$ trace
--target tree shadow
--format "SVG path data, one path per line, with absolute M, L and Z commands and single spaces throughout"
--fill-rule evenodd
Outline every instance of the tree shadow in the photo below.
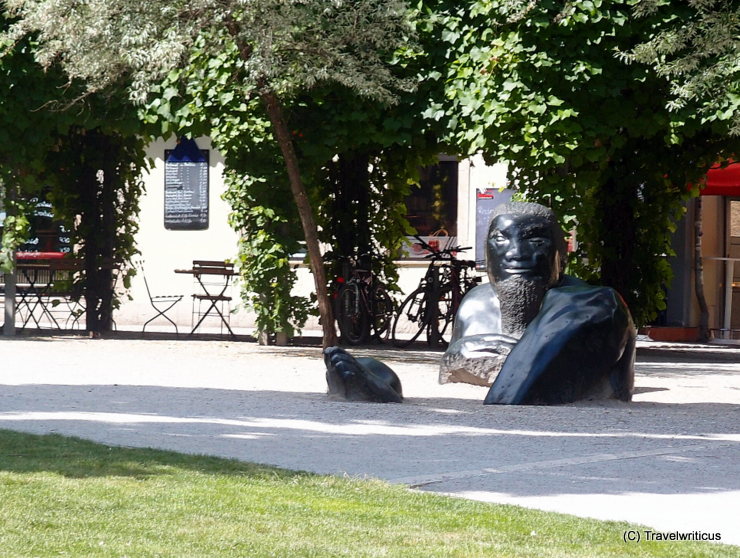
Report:
M 29 473 L 50 472 L 67 478 L 128 477 L 142 480 L 164 475 L 170 475 L 175 470 L 185 469 L 209 474 L 232 475 L 288 480 L 294 477 L 312 475 L 306 472 L 281 469 L 236 460 L 203 455 L 186 454 L 149 448 L 139 448 L 107 445 L 72 436 L 57 434 L 36 434 L 0 429 L 0 447 L 2 451 L 0 458 L 0 470 L 15 473 Z
M 696 492 L 740 490 L 740 479 L 729 472 L 737 461 L 739 405 L 723 403 L 664 404 L 660 403 L 589 402 L 553 407 L 519 406 L 485 406 L 471 399 L 409 397 L 403 405 L 332 401 L 324 394 L 264 390 L 258 391 L 142 386 L 79 385 L 4 385 L 0 397 L 0 428 L 40 434 L 52 433 L 75 436 L 113 446 L 155 448 L 189 454 L 203 454 L 315 473 L 374 477 L 413 485 L 414 478 L 459 478 L 472 486 L 495 483 L 495 475 L 516 475 L 525 481 L 532 473 L 554 475 L 552 485 L 537 485 L 537 494 L 579 493 L 585 491 L 565 478 L 581 475 L 603 477 L 602 490 L 611 493 L 643 492 L 673 494 L 677 491 Z M 154 458 L 133 451 L 104 466 L 93 459 L 83 475 L 152 475 L 178 457 L 162 452 Z M 63 455 L 33 466 L 32 447 L 3 448 L 1 453 L 17 455 L 17 460 L 4 461 L 6 468 L 47 467 L 61 474 L 79 475 L 85 452 L 77 449 L 73 454 L 76 465 L 69 468 Z M 533 494 L 533 485 L 509 482 L 506 489 L 520 495 Z M 203 458 L 185 465 L 199 470 L 208 459 Z M 241 464 L 217 465 L 243 472 Z M 73 446 L 85 449 L 82 441 Z

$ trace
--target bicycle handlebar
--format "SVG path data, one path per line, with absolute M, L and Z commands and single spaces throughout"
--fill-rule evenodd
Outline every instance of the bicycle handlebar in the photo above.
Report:
M 457 246 L 440 250 L 435 248 L 430 245 L 422 238 L 418 235 L 413 235 L 420 243 L 422 247 L 431 253 L 425 256 L 426 259 L 441 259 L 448 255 L 452 259 L 454 259 L 454 255 L 458 252 L 466 251 L 473 247 L 467 247 Z

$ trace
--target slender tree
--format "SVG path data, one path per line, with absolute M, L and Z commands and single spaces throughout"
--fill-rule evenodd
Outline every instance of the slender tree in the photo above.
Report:
M 320 240 L 327 248 L 323 255 L 331 279 L 337 275 L 341 258 L 373 251 L 379 257 L 373 260 L 375 272 L 392 284 L 396 281 L 395 264 L 404 235 L 410 233 L 403 204 L 421 165 L 437 155 L 438 143 L 430 127 L 439 123 L 421 115 L 435 88 L 440 96 L 439 82 L 430 87 L 421 75 L 427 69 L 418 49 L 386 52 L 393 74 L 419 80 L 418 94 L 400 91 L 397 104 L 392 106 L 357 94 L 353 89 L 335 84 L 320 85 L 282 101 L 284 110 L 311 204 L 316 212 Z M 281 331 L 289 337 L 303 325 L 309 308 L 308 301 L 292 292 L 296 277 L 290 258 L 302 248 L 297 243 L 303 238 L 286 171 L 264 106 L 256 97 L 245 103 L 250 93 L 249 85 L 229 79 L 240 62 L 237 46 L 229 37 L 224 37 L 217 61 L 196 49 L 184 68 L 170 73 L 154 92 L 147 111 L 147 119 L 162 126 L 162 133 L 209 134 L 214 145 L 225 157 L 226 196 L 233 210 L 229 221 L 240 234 L 239 252 L 242 298 L 256 312 L 256 326 L 264 340 Z
M 710 337 L 709 324 L 709 311 L 705 296 L 704 285 L 702 244 L 703 230 L 702 205 L 702 199 L 700 195 L 694 201 L 694 279 L 695 293 L 699 307 L 700 314 L 699 323 L 699 340 L 704 342 L 708 341 Z
M 39 38 L 38 60 L 47 65 L 58 60 L 72 79 L 83 79 L 89 91 L 101 90 L 115 83 L 127 83 L 133 99 L 144 102 L 151 88 L 169 72 L 185 64 L 195 43 L 215 60 L 221 52 L 223 33 L 227 33 L 238 49 L 240 62 L 231 78 L 250 86 L 250 94 L 260 99 L 268 116 L 283 159 L 304 232 L 322 321 L 325 345 L 336 343 L 336 338 L 315 220 L 283 109 L 283 99 L 322 82 L 336 82 L 366 96 L 390 103 L 395 99 L 391 90 L 401 85 L 389 70 L 382 53 L 401 45 L 410 32 L 403 3 L 397 0 L 307 0 L 286 2 L 282 0 L 261 0 L 246 3 L 238 0 L 176 0 L 165 4 L 127 0 L 93 0 L 83 3 L 73 0 L 5 0 L 9 13 L 19 19 L 10 36 L 17 37 L 34 32 Z

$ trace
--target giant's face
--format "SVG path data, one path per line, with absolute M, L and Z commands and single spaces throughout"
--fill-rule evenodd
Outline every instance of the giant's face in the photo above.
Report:
M 487 245 L 487 269 L 490 281 L 494 284 L 517 276 L 549 286 L 557 283 L 560 273 L 560 264 L 554 227 L 542 216 L 530 214 L 503 214 L 494 218 L 489 229 Z

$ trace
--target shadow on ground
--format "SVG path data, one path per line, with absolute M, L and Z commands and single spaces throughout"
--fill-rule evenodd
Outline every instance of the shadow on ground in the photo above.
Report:
M 294 469 L 395 479 L 499 468 L 503 471 L 545 463 L 557 467 L 557 458 L 591 467 L 589 475 L 600 474 L 602 489 L 608 493 L 643 491 L 661 493 L 721 491 L 740 490 L 740 477 L 720 473 L 737 460 L 737 428 L 740 406 L 729 404 L 600 403 L 554 407 L 485 407 L 472 400 L 436 398 L 411 398 L 405 405 L 332 402 L 323 394 L 276 391 L 249 391 L 142 386 L 66 385 L 3 386 L 0 395 L 0 428 L 37 433 L 59 433 L 122 446 L 162 448 L 187 453 L 208 454 Z M 639 475 L 631 477 L 624 464 L 642 457 L 655 461 L 655 467 L 642 467 Z M 552 483 L 552 493 L 580 493 L 584 487 L 572 483 Z M 542 494 L 543 486 L 516 488 L 518 495 Z M 610 465 L 621 460 L 619 469 L 611 470 Z

